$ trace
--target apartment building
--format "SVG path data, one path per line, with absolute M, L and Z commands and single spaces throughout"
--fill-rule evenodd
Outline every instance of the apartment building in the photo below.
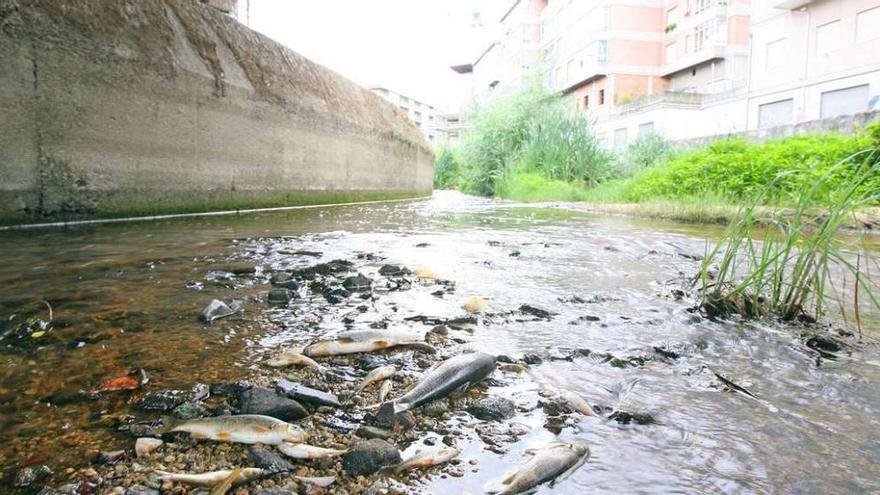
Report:
M 545 86 L 565 96 L 593 118 L 596 135 L 609 147 L 622 147 L 644 134 L 655 133 L 677 140 L 780 126 L 878 108 L 880 80 L 880 0 L 551 0 L 533 5 L 540 16 L 540 57 L 532 66 L 542 67 Z M 494 78 L 491 64 L 473 64 L 475 94 Z M 503 86 L 516 88 L 517 82 L 513 73 L 508 73 Z M 521 9 L 522 1 L 512 4 Z
M 420 128 L 429 142 L 436 145 L 447 141 L 448 124 L 446 115 L 439 113 L 434 106 L 404 95 L 383 87 L 375 86 L 368 89 L 398 107 L 411 119 L 414 124 Z

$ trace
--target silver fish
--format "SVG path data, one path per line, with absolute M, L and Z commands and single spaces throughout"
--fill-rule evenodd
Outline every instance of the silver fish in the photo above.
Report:
M 271 367 L 281 367 L 294 366 L 313 367 L 321 371 L 325 370 L 324 367 L 309 357 L 302 354 L 303 349 L 292 348 L 294 349 L 289 349 L 274 357 L 266 361 L 266 364 Z
M 424 345 L 425 338 L 424 333 L 419 333 L 403 330 L 366 330 L 346 332 L 339 335 L 336 340 L 322 341 L 311 344 L 303 350 L 303 354 L 310 357 L 321 357 L 325 356 L 376 351 L 402 345 Z
M 574 410 L 586 416 L 598 416 L 586 400 L 582 398 L 579 394 L 567 389 L 560 389 L 559 394 L 561 399 L 567 403 Z
M 318 447 L 301 443 L 295 443 L 283 442 L 277 446 L 278 450 L 289 457 L 297 459 L 320 459 L 340 456 L 346 453 L 346 450 L 341 450 Z
M 307 434 L 298 427 L 272 417 L 259 415 L 232 415 L 177 421 L 172 418 L 165 418 L 166 432 L 189 432 L 194 439 L 204 439 L 227 442 L 252 444 L 259 443 L 271 445 L 277 445 L 283 442 L 301 443 L 306 440 Z
M 539 486 L 548 482 L 552 484 L 565 478 L 586 462 L 590 452 L 588 446 L 583 442 L 565 443 L 556 441 L 549 444 L 536 452 L 532 458 L 516 472 L 501 482 L 507 487 L 497 495 L 512 495 L 532 492 Z
M 213 487 L 225 481 L 232 475 L 234 470 L 222 470 L 218 471 L 195 474 L 181 473 L 172 473 L 164 471 L 154 471 L 159 481 L 168 481 L 195 486 L 206 487 Z M 266 475 L 271 473 L 267 470 L 256 468 L 239 468 L 238 478 L 232 481 L 232 485 L 239 485 Z
M 435 400 L 443 398 L 458 389 L 465 389 L 491 375 L 495 368 L 495 358 L 491 355 L 478 352 L 456 356 L 447 360 L 425 373 L 418 383 L 404 395 L 391 402 L 394 414 L 406 411 Z
M 357 395 L 367 387 L 373 384 L 387 379 L 394 375 L 397 371 L 396 367 L 390 365 L 386 366 L 382 366 L 372 369 L 356 388 L 348 400 L 350 400 Z
M 390 471 L 394 473 L 400 473 L 404 471 L 426 467 L 435 466 L 449 461 L 458 456 L 460 452 L 458 449 L 450 447 L 442 447 L 426 451 L 418 451 L 412 456 L 408 458 L 399 464 L 390 468 Z
M 382 384 L 379 390 L 378 395 L 378 399 L 380 403 L 385 401 L 386 398 L 391 391 L 394 383 L 390 380 L 385 380 Z

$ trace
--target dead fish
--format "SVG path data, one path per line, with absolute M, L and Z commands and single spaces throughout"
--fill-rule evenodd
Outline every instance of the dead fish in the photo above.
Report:
M 321 371 L 325 370 L 326 368 L 307 356 L 302 354 L 303 349 L 299 348 L 293 348 L 285 351 L 266 362 L 267 365 L 271 367 L 286 367 L 290 366 L 313 367 Z
M 362 381 L 356 388 L 349 398 L 349 402 L 352 399 L 367 387 L 373 384 L 387 379 L 394 375 L 397 371 L 396 367 L 390 365 L 378 367 L 370 371 Z
M 586 462 L 589 457 L 589 447 L 583 442 L 565 443 L 556 441 L 549 444 L 536 452 L 532 458 L 516 472 L 501 482 L 507 487 L 497 495 L 511 495 L 531 492 L 541 485 L 549 482 L 552 486 L 555 482 L 560 481 L 569 475 Z
M 389 380 L 385 380 L 382 384 L 379 390 L 378 395 L 378 399 L 380 403 L 385 401 L 386 398 L 392 389 L 393 385 L 393 382 Z
M 306 440 L 307 434 L 297 426 L 288 423 L 268 416 L 258 415 L 233 415 L 205 418 L 200 418 L 183 421 L 168 417 L 164 418 L 165 426 L 164 432 L 189 432 L 194 439 L 203 439 L 227 442 L 253 444 L 258 443 L 277 445 L 283 442 L 301 443 Z
M 463 309 L 469 313 L 476 314 L 485 312 L 488 308 L 488 303 L 483 297 L 475 296 L 468 299 L 462 306 Z
M 238 477 L 233 479 L 230 484 L 234 486 L 242 484 L 269 474 L 271 473 L 266 470 L 258 468 L 239 468 L 235 470 L 223 470 L 196 474 L 180 473 L 174 473 L 163 471 L 154 471 L 159 481 L 169 481 L 188 485 L 204 487 L 214 487 L 230 478 L 234 471 L 239 471 Z
M 597 416 L 595 412 L 586 400 L 582 398 L 579 394 L 567 389 L 560 389 L 559 394 L 560 398 L 576 411 L 586 416 Z
M 391 402 L 395 414 L 412 409 L 426 403 L 445 397 L 457 389 L 465 389 L 491 375 L 495 368 L 495 357 L 485 353 L 476 353 L 464 354 L 450 358 L 427 372 L 414 387 L 405 394 Z
M 375 351 L 403 345 L 424 345 L 424 334 L 399 330 L 366 330 L 342 333 L 336 340 L 317 342 L 306 347 L 302 353 L 307 356 L 315 357 Z
M 332 449 L 319 447 L 300 443 L 295 443 L 283 442 L 277 446 L 278 450 L 289 457 L 297 459 L 321 459 L 335 457 L 345 454 L 345 450 Z
M 228 477 L 213 487 L 208 495 L 225 495 L 232 487 L 234 482 L 238 480 L 242 471 L 242 468 L 234 468 Z
M 449 461 L 458 456 L 460 452 L 458 449 L 450 447 L 444 447 L 426 451 L 417 451 L 413 456 L 394 466 L 387 469 L 396 474 L 409 470 L 435 466 Z

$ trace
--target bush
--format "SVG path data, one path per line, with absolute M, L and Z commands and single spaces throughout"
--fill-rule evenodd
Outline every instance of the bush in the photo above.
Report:
M 639 138 L 628 146 L 618 158 L 617 163 L 617 174 L 622 177 L 627 177 L 652 167 L 658 164 L 667 162 L 673 158 L 675 154 L 673 146 L 662 136 L 652 133 Z
M 443 146 L 437 150 L 435 161 L 434 184 L 434 189 L 453 189 L 460 186 L 461 178 L 461 166 L 457 150 L 447 146 Z

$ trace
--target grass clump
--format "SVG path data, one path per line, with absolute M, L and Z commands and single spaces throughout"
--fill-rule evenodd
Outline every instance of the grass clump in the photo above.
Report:
M 772 315 L 787 321 L 798 319 L 814 322 L 824 315 L 828 302 L 836 300 L 844 317 L 848 303 L 834 286 L 832 274 L 841 272 L 852 279 L 854 286 L 848 291 L 857 324 L 860 320 L 860 297 L 878 309 L 880 304 L 876 297 L 877 284 L 868 274 L 862 235 L 853 240 L 837 236 L 840 226 L 863 208 L 880 201 L 880 190 L 872 186 L 880 167 L 880 147 L 876 146 L 848 156 L 827 169 L 816 179 L 812 170 L 783 174 L 774 179 L 749 202 L 734 218 L 719 241 L 703 260 L 700 275 L 701 310 L 712 318 L 736 315 L 746 318 L 758 318 Z M 779 182 L 805 182 L 806 178 L 790 177 L 799 173 L 808 176 L 813 183 L 804 189 L 791 210 L 767 219 L 757 217 L 758 206 L 782 187 Z

